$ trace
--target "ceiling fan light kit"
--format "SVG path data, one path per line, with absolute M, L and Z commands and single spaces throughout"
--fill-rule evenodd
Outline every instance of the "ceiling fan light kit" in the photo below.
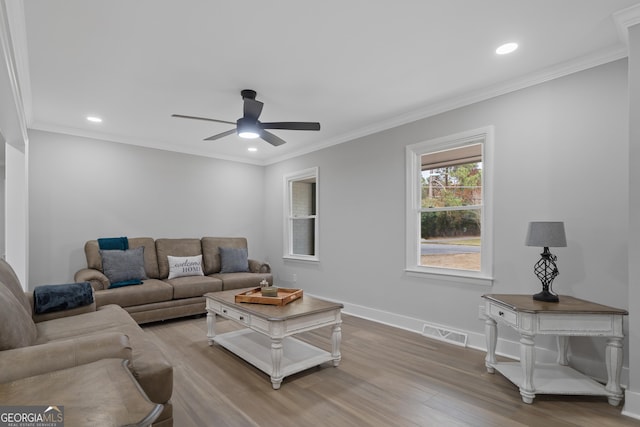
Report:
M 212 141 L 236 133 L 241 137 L 250 139 L 261 138 L 272 145 L 278 146 L 287 142 L 264 129 L 297 130 L 316 131 L 320 131 L 320 123 L 316 122 L 275 122 L 263 123 L 258 120 L 263 108 L 263 103 L 255 99 L 257 94 L 255 90 L 245 89 L 240 92 L 244 102 L 243 109 L 243 117 L 238 119 L 235 123 L 227 121 L 215 119 L 177 114 L 173 114 L 172 117 L 209 121 L 227 124 L 235 124 L 236 128 L 205 138 L 205 141 Z
M 237 133 L 241 138 L 252 139 L 258 138 L 260 135 L 260 130 L 256 121 L 246 118 L 242 118 L 237 120 Z

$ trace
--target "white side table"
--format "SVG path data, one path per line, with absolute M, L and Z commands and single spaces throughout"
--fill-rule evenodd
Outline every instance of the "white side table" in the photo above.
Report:
M 523 402 L 531 404 L 537 394 L 605 395 L 612 406 L 617 406 L 624 395 L 620 385 L 620 375 L 622 367 L 623 347 L 623 316 L 628 315 L 627 311 L 590 302 L 567 296 L 560 296 L 560 301 L 555 303 L 537 301 L 533 300 L 531 295 L 497 294 L 484 295 L 486 320 L 485 327 L 487 350 L 485 364 L 490 374 L 497 370 L 519 387 Z M 567 354 L 569 342 L 568 336 L 608 336 L 606 347 L 606 363 L 608 380 L 605 386 L 569 367 Z M 495 352 L 498 333 L 497 325 L 498 321 L 518 331 L 520 335 L 520 362 L 511 363 L 496 362 Z M 557 364 L 535 363 L 535 335 L 556 335 L 558 344 Z

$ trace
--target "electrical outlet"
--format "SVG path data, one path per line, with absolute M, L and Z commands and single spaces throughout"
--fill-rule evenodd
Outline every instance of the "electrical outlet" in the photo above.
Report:
M 297 282 L 297 274 L 294 273 L 292 276 L 292 282 L 295 283 Z

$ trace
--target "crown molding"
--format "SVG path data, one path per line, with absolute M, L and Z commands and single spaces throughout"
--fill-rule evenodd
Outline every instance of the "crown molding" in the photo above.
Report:
M 527 75 L 486 87 L 457 96 L 446 98 L 417 110 L 386 120 L 378 122 L 374 125 L 359 129 L 328 140 L 320 144 L 281 156 L 268 159 L 265 163 L 267 165 L 276 163 L 326 148 L 420 120 L 446 112 L 470 105 L 525 88 L 546 82 L 578 72 L 624 58 L 629 55 L 625 46 L 600 51 L 555 65 Z
M 23 1 L 6 1 L 7 19 L 11 36 L 15 65 L 16 75 L 19 87 L 24 113 L 26 126 L 28 127 L 32 120 L 32 101 L 31 82 L 29 68 L 26 28 L 26 22 Z
M 173 144 L 166 142 L 154 141 L 137 138 L 133 138 L 97 132 L 89 131 L 82 129 L 41 122 L 36 121 L 28 128 L 34 130 L 86 138 L 91 139 L 108 142 L 154 149 L 165 151 L 216 159 L 260 166 L 264 166 L 264 162 L 260 160 L 231 156 L 208 153 L 202 150 L 182 147 L 178 148 Z
M 28 140 L 27 129 L 27 121 L 25 116 L 22 93 L 16 60 L 14 36 L 12 32 L 12 28 L 16 27 L 15 20 L 20 21 L 20 13 L 23 12 L 23 6 L 22 2 L 13 2 L 4 0 L 0 0 L 0 63 L 3 69 L 2 85 L 8 89 L 7 92 L 8 97 L 2 101 L 3 106 L 10 111 L 9 128 L 3 130 L 6 132 L 7 142 L 19 149 L 23 150 Z M 24 15 L 22 14 L 22 21 L 24 27 Z
M 613 17 L 618 33 L 620 40 L 626 45 L 628 45 L 628 30 L 631 26 L 635 25 L 640 24 L 640 3 L 630 7 L 614 13 Z
M 313 145 L 282 155 L 259 160 L 242 157 L 229 156 L 213 154 L 195 149 L 179 149 L 168 143 L 163 143 L 102 133 L 92 132 L 80 129 L 39 122 L 34 123 L 28 128 L 43 131 L 66 134 L 100 140 L 163 150 L 261 166 L 266 166 L 294 158 L 380 132 L 483 101 L 512 92 L 552 80 L 627 57 L 627 48 L 621 47 L 598 52 L 553 66 L 518 78 L 483 88 L 455 97 L 447 98 L 414 111 L 349 132 Z

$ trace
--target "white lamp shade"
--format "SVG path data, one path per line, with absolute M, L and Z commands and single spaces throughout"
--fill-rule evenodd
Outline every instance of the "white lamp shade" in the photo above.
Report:
M 526 246 L 547 247 L 567 247 L 564 225 L 564 222 L 530 222 L 526 238 Z

